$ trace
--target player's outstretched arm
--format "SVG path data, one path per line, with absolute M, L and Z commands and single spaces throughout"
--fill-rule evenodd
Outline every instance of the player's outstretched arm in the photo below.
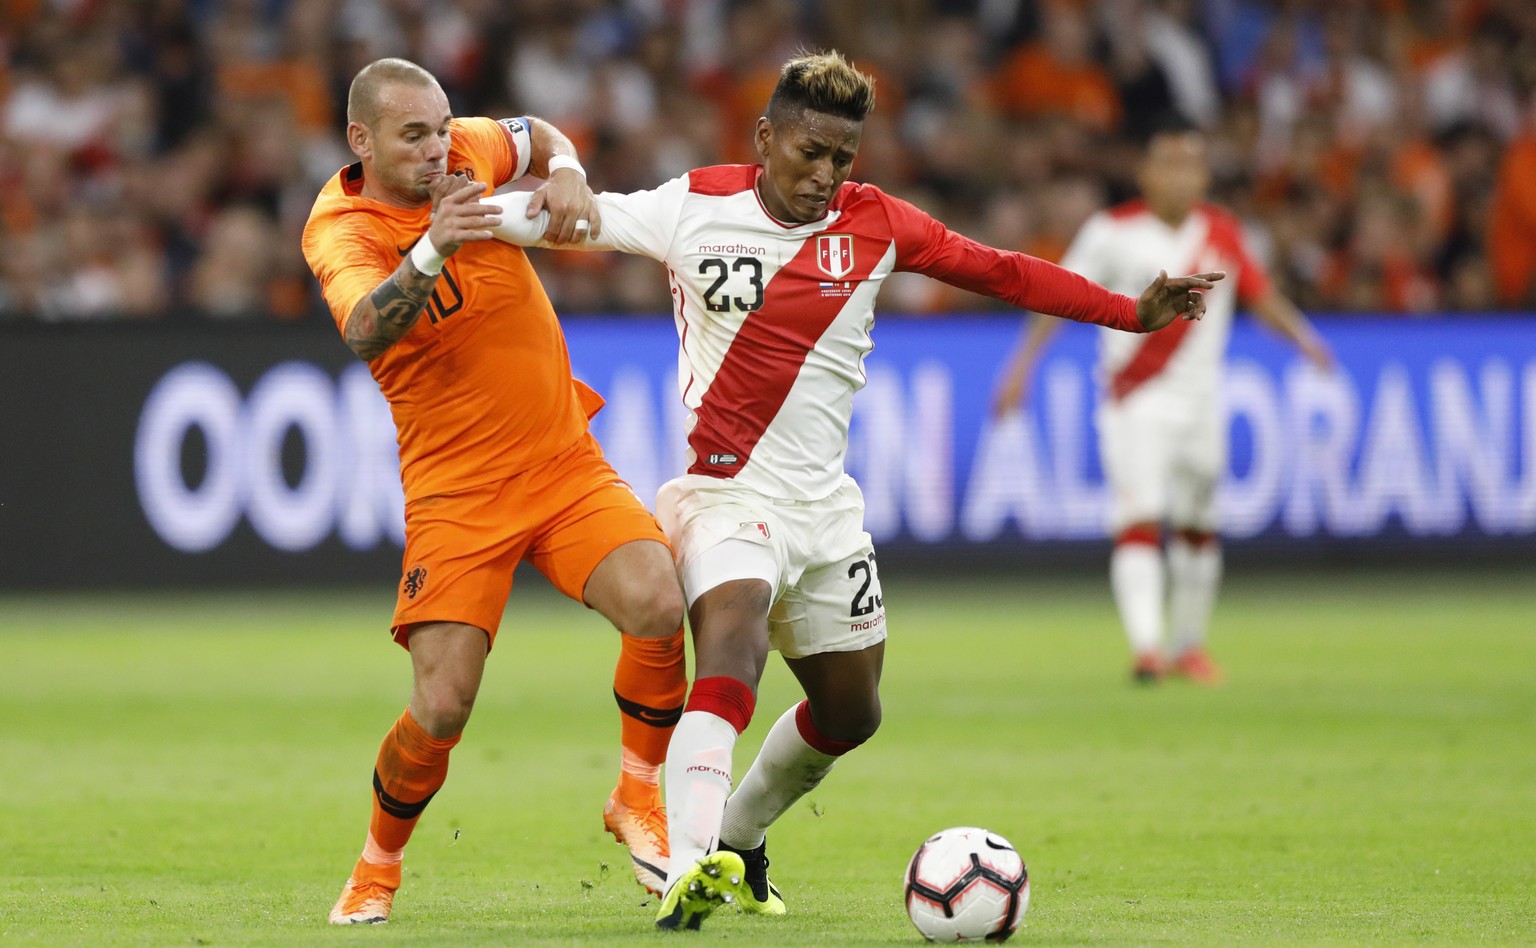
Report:
M 1136 303 L 1136 314 L 1146 332 L 1155 331 L 1173 322 L 1177 318 L 1202 319 L 1206 309 L 1203 291 L 1214 287 L 1215 282 L 1225 278 L 1225 272 L 1213 272 L 1170 278 L 1164 270 L 1142 293 Z
M 1026 322 L 1021 341 L 1005 365 L 1003 374 L 993 398 L 992 417 L 1000 418 L 1022 407 L 1025 403 L 1037 367 L 1047 346 L 1064 324 L 1060 319 L 1035 313 Z
M 421 315 L 446 260 L 466 242 L 493 239 L 492 229 L 500 223 L 499 208 L 479 201 L 485 188 L 462 174 L 440 177 L 432 186 L 432 223 L 428 230 L 390 276 L 356 305 L 346 322 L 345 339 L 350 348 L 365 361 L 372 361 L 407 333 Z
M 584 228 L 577 238 L 563 244 L 546 236 L 554 228 L 549 209 L 534 211 L 534 193 L 523 191 L 511 191 L 490 196 L 485 200 L 499 209 L 502 221 L 492 229 L 493 237 L 504 242 L 524 247 L 548 247 L 566 250 L 598 250 L 617 249 L 600 233 L 593 233 Z M 600 198 L 595 198 L 594 206 L 600 209 L 603 203 Z
M 1272 290 L 1253 304 L 1252 311 L 1260 321 L 1270 326 L 1291 341 L 1313 365 L 1325 372 L 1331 372 L 1335 364 L 1331 350 L 1313 325 L 1291 301 L 1276 291 Z
M 545 237 L 550 226 L 548 210 L 531 214 L 533 195 L 516 191 L 491 196 L 485 200 L 501 209 L 501 223 L 492 229 L 495 238 L 514 245 L 547 247 L 565 250 L 613 250 L 665 260 L 672 244 L 688 185 L 687 177 L 681 177 L 654 189 L 629 193 L 603 192 L 594 196 L 594 204 L 603 216 L 604 226 L 601 231 L 593 231 L 587 239 L 578 239 L 568 243 L 557 243 Z
M 1197 319 L 1204 306 L 1197 290 L 1209 287 L 1224 274 L 1205 274 L 1169 280 L 1164 274 L 1138 300 L 1114 291 L 1072 270 L 1026 254 L 987 246 L 953 231 L 909 203 L 872 189 L 879 197 L 891 223 L 896 242 L 898 270 L 918 272 L 966 290 L 991 297 L 1034 312 L 1129 332 L 1147 332 L 1165 325 L 1181 314 Z M 1073 243 L 1075 250 L 1085 238 L 1082 233 Z

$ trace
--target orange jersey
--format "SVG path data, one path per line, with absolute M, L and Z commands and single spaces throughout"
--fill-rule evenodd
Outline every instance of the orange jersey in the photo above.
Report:
M 483 484 L 523 471 L 560 453 L 581 438 L 602 399 L 572 377 L 567 346 L 553 309 L 523 250 L 500 241 L 468 242 L 448 259 L 425 311 L 409 331 L 368 365 L 390 405 L 397 431 L 406 500 Z M 341 331 L 356 305 L 393 273 L 430 224 L 430 208 L 403 209 L 360 196 L 364 173 L 360 162 L 342 170 L 323 187 L 303 232 L 302 249 Z M 488 118 L 452 119 L 447 173 L 463 172 L 487 185 L 487 193 L 515 178 L 526 164 L 506 126 Z

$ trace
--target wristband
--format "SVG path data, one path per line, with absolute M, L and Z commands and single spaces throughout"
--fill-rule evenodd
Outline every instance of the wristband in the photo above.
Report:
M 422 274 L 436 276 L 440 273 L 447 259 L 445 255 L 441 254 L 431 240 L 429 234 L 424 233 L 412 249 L 410 253 L 410 258 L 413 264 Z
M 547 163 L 547 170 L 550 177 L 556 170 L 567 169 L 573 170 L 584 178 L 586 177 L 585 170 L 576 158 L 572 156 L 556 154 L 550 157 Z

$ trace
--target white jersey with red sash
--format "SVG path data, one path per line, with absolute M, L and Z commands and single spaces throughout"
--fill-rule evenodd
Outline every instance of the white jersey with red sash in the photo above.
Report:
M 873 346 L 874 300 L 884 278 L 896 271 L 913 271 L 1032 310 L 1139 332 L 1134 299 L 1105 289 L 1069 271 L 1033 257 L 990 248 L 955 233 L 909 203 L 864 184 L 844 183 L 821 220 L 802 224 L 783 223 L 766 212 L 755 187 L 761 166 L 731 165 L 699 169 L 646 192 L 598 194 L 602 231 L 582 249 L 615 249 L 656 258 L 667 267 L 680 343 L 678 387 L 689 411 L 687 472 L 730 480 L 773 498 L 812 500 L 830 496 L 842 482 L 853 396 L 865 383 L 863 361 Z
M 1114 402 L 1147 388 L 1214 402 L 1237 300 L 1251 302 L 1269 292 L 1270 279 L 1248 250 L 1239 222 L 1231 213 L 1206 203 L 1195 208 L 1178 227 L 1170 227 L 1138 199 L 1094 215 L 1081 227 L 1061 265 L 1117 291 L 1138 295 L 1163 269 L 1171 275 L 1224 270 L 1228 277 L 1206 293 L 1207 312 L 1202 321 L 1177 320 L 1156 333 L 1133 337 L 1122 333 L 1103 333 L 1100 342 L 1100 369 L 1107 399 Z

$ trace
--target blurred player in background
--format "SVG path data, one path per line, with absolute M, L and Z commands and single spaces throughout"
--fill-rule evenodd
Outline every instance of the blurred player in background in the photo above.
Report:
M 406 549 L 392 632 L 411 655 L 415 680 L 409 705 L 382 742 L 373 779 L 375 804 L 364 850 L 329 919 L 336 924 L 387 921 L 399 879 L 403 849 L 423 809 L 446 779 L 449 755 L 469 717 L 519 561 L 530 561 L 562 593 L 600 612 L 622 632 L 613 692 L 621 710 L 622 769 L 604 815 L 607 828 L 629 846 L 639 881 L 658 892 L 666 871 L 666 832 L 658 772 L 685 694 L 681 591 L 664 534 L 651 514 L 608 465 L 587 426 L 603 400 L 572 377 L 563 332 L 523 251 L 489 238 L 498 218 L 477 198 L 525 173 L 549 179 L 531 198 L 548 215 L 547 237 L 558 242 L 600 227 L 591 193 L 568 138 L 540 119 L 453 118 L 445 94 L 432 74 L 405 60 L 384 59 L 363 68 L 349 88 L 347 140 L 360 161 L 340 171 L 321 191 L 304 232 L 302 248 L 347 344 L 366 361 L 389 402 L 398 431 L 406 505 Z
M 1295 344 L 1311 363 L 1326 371 L 1333 365 L 1330 350 L 1303 314 L 1275 289 L 1249 249 L 1238 220 L 1228 212 L 1204 202 L 1210 182 L 1204 137 L 1189 127 L 1169 125 L 1152 136 L 1138 176 L 1142 198 L 1096 214 L 1083 225 L 1062 261 L 1065 267 L 1123 293 L 1168 267 L 1226 271 L 1231 278 L 1207 295 L 1207 315 L 1199 323 L 1180 321 L 1158 333 L 1138 338 L 1115 332 L 1100 333 L 1100 372 L 1105 391 L 1096 417 L 1102 462 L 1110 489 L 1110 528 L 1115 539 L 1110 571 L 1113 594 L 1133 655 L 1133 678 L 1153 683 L 1170 671 L 1205 684 L 1218 683 L 1222 675 L 1205 650 L 1206 632 L 1222 573 L 1215 494 L 1227 460 L 1226 418 L 1219 395 L 1220 378 L 1236 301 L 1239 297 L 1259 319 Z M 1019 407 L 1026 397 L 1038 362 L 1060 323 L 1037 316 L 1028 321 L 1022 343 L 1008 364 L 993 404 L 999 416 Z M 1165 599 L 1172 629 L 1171 653 L 1164 650 Z M 1163 526 L 1170 528 L 1165 557 Z
M 917 272 L 1024 307 L 1138 333 L 1202 313 L 1201 294 L 1220 274 L 1154 280 L 1137 301 L 1043 261 L 977 244 L 873 186 L 846 183 L 874 97 L 873 81 L 835 53 L 802 56 L 787 63 L 754 134 L 760 163 L 697 169 L 652 191 L 597 195 L 605 227 L 579 248 L 620 250 L 661 260 L 669 272 L 680 340 L 679 386 L 690 413 L 686 474 L 662 486 L 657 502 L 681 571 L 696 649 L 695 682 L 666 759 L 672 860 L 657 926 L 693 928 L 721 901 L 737 901 L 750 912 L 782 915 L 785 902 L 768 880 L 765 835 L 770 824 L 823 779 L 837 759 L 872 736 L 880 721 L 879 682 L 887 633 L 883 597 L 859 488 L 844 471 L 852 398 L 864 384 L 863 361 L 870 349 L 874 299 L 885 277 L 896 271 Z M 755 761 L 732 794 L 732 749 L 753 716 L 758 685 L 771 648 L 779 651 L 808 696 L 774 722 Z M 507 208 L 497 236 L 524 244 L 539 242 L 544 225 L 526 217 L 523 194 L 492 199 Z

